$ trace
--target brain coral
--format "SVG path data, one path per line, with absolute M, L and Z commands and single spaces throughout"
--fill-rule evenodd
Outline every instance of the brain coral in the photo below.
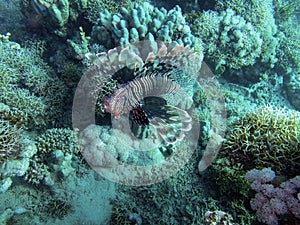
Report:
M 227 139 L 224 145 L 225 155 L 235 162 L 242 163 L 246 169 L 251 169 L 255 167 L 270 167 L 279 174 L 294 177 L 300 169 L 300 112 L 267 106 L 247 114 L 233 125 L 231 132 L 227 135 Z

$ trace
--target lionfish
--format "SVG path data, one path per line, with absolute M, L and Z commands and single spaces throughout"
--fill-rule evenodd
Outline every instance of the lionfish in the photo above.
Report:
M 117 119 L 123 114 L 130 114 L 131 112 L 133 122 L 141 126 L 152 126 L 160 137 L 170 145 L 182 140 L 185 136 L 184 132 L 190 131 L 192 127 L 191 123 L 192 119 L 188 112 L 177 107 L 159 102 L 157 97 L 167 94 L 174 94 L 179 90 L 179 86 L 172 80 L 168 78 L 168 74 L 158 75 L 154 72 L 136 78 L 122 87 L 115 89 L 114 93 L 108 96 L 105 96 L 102 100 L 102 104 L 103 108 L 106 112 L 111 113 L 114 118 Z

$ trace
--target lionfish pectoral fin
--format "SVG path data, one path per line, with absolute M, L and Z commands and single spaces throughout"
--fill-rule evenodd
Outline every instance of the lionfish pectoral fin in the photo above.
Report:
M 166 105 L 165 108 L 165 115 L 162 117 L 156 117 L 151 119 L 150 123 L 155 129 L 157 134 L 165 141 L 169 144 L 174 144 L 179 141 L 183 140 L 185 136 L 185 132 L 191 131 L 192 127 L 192 119 L 188 112 L 179 108 L 174 106 Z

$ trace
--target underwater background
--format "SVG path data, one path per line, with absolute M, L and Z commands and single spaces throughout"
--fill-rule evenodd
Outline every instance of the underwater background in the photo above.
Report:
M 167 1 L 119 0 L 0 0 L 0 224 L 16 225 L 37 224 L 107 225 L 130 224 L 147 225 L 180 224 L 241 224 L 296 225 L 300 223 L 300 0 L 207 0 Z

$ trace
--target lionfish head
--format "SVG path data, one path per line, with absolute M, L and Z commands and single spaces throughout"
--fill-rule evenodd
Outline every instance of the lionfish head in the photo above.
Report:
M 102 98 L 102 106 L 105 112 L 111 113 L 115 119 L 116 119 L 120 118 L 121 114 L 125 113 L 123 111 L 124 100 L 125 101 L 124 97 L 121 97 L 117 98 L 114 96 L 106 96 Z

